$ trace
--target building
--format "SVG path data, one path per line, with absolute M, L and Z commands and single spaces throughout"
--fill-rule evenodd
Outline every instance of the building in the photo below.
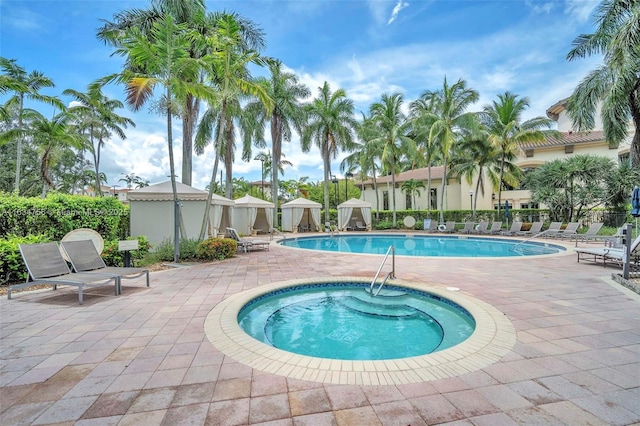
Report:
M 572 123 L 566 109 L 568 98 L 556 103 L 546 111 L 548 117 L 557 123 L 557 130 L 561 133 L 560 137 L 548 137 L 544 142 L 522 145 L 522 150 L 515 163 L 524 171 L 538 167 L 544 163 L 558 159 L 565 159 L 575 155 L 588 154 L 608 157 L 620 162 L 629 160 L 630 145 L 633 135 L 633 126 L 630 121 L 630 133 L 628 140 L 616 147 L 611 146 L 605 139 L 601 121 L 597 120 L 595 129 L 590 132 L 576 132 L 572 127 Z M 396 188 L 392 189 L 392 176 L 383 176 L 376 179 L 378 198 L 374 189 L 374 183 L 372 179 L 360 183 L 362 191 L 361 199 L 372 203 L 373 210 L 392 210 L 392 191 L 395 191 L 396 203 L 396 210 L 426 210 L 429 202 L 427 191 L 428 167 L 400 173 L 395 176 Z M 464 179 L 448 178 L 444 210 L 471 210 L 475 201 L 477 210 L 488 210 L 497 208 L 497 195 L 489 188 L 485 188 L 485 193 L 475 194 L 476 179 L 470 186 Z M 517 209 L 537 208 L 541 206 L 533 205 L 529 190 L 517 189 L 503 190 L 501 196 L 501 203 L 508 201 L 511 207 Z M 437 210 L 440 205 L 443 174 L 443 166 L 433 166 L 431 170 L 431 210 Z M 415 198 L 415 205 L 413 205 L 413 197 L 401 190 L 402 184 L 411 179 L 421 180 L 425 186 Z

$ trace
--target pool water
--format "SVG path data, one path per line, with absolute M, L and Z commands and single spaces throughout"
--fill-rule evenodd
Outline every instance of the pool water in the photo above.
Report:
M 441 257 L 516 257 L 555 254 L 566 250 L 563 246 L 531 241 L 524 242 L 519 240 L 499 238 L 489 238 L 462 236 L 399 235 L 374 235 L 363 236 L 345 235 L 287 238 L 279 243 L 285 246 L 306 249 L 350 253 L 385 254 L 392 244 L 397 255 Z
M 454 346 L 468 338 L 475 330 L 475 322 L 467 311 L 450 301 L 441 297 L 402 287 L 386 285 L 377 297 L 370 295 L 368 283 L 334 283 L 330 284 L 313 284 L 280 290 L 264 295 L 251 301 L 240 310 L 238 321 L 241 328 L 251 336 L 271 346 L 294 353 L 322 358 L 356 360 L 379 360 L 401 358 L 427 354 Z

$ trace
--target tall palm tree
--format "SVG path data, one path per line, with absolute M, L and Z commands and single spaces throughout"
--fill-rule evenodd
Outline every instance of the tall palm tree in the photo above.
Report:
M 277 168 L 281 169 L 282 155 L 282 141 L 291 142 L 293 128 L 301 135 L 306 120 L 304 107 L 299 101 L 310 96 L 310 90 L 304 85 L 299 83 L 298 77 L 294 74 L 285 71 L 282 62 L 278 60 L 269 61 L 270 76 L 266 78 L 258 78 L 257 83 L 265 86 L 269 97 L 274 101 L 274 107 L 270 110 L 265 110 L 261 104 L 254 102 L 247 105 L 246 109 L 247 115 L 252 121 L 247 122 L 249 131 L 245 131 L 245 158 L 250 158 L 251 138 L 255 141 L 257 146 L 264 147 L 264 128 L 266 121 L 269 121 L 272 146 L 271 157 Z M 279 192 L 277 175 L 271 174 L 271 181 L 272 199 L 277 201 Z M 274 211 L 273 226 L 278 227 L 278 214 L 277 207 Z
M 444 222 L 444 204 L 446 197 L 445 191 L 447 182 L 449 161 L 451 157 L 455 144 L 459 142 L 468 128 L 474 126 L 475 114 L 466 111 L 468 107 L 477 101 L 479 97 L 478 92 L 468 87 L 465 80 L 459 79 L 454 85 L 449 85 L 445 76 L 442 90 L 434 91 L 426 91 L 420 97 L 425 103 L 433 105 L 432 111 L 424 111 L 425 120 L 431 123 L 429 131 L 429 143 L 432 147 L 437 144 L 443 165 L 443 173 L 440 204 L 440 222 Z
M 164 19 L 164 15 L 171 15 L 177 24 L 185 24 L 191 29 L 203 36 L 210 36 L 215 28 L 215 24 L 220 14 L 230 14 L 240 24 L 243 35 L 243 41 L 248 48 L 255 50 L 262 50 L 265 45 L 263 32 L 252 22 L 232 12 L 226 12 L 207 14 L 205 0 L 152 0 L 150 8 L 146 9 L 135 8 L 123 11 L 115 15 L 113 21 L 104 21 L 104 25 L 98 31 L 98 38 L 114 46 L 118 46 L 121 41 L 121 35 L 123 31 L 132 28 L 139 28 L 141 32 L 149 37 L 153 36 L 152 29 L 155 22 Z M 182 183 L 191 185 L 193 140 L 196 124 L 200 111 L 201 99 L 187 92 L 181 100 L 183 106 L 181 110 L 183 143 L 182 170 Z M 209 50 L 195 42 L 186 49 L 190 58 L 200 59 L 209 54 Z M 187 82 L 196 83 L 202 80 L 202 74 L 195 76 Z
M 373 103 L 370 107 L 370 113 L 371 117 L 376 123 L 380 132 L 379 136 L 372 141 L 372 143 L 381 145 L 382 149 L 381 158 L 382 164 L 386 166 L 392 178 L 392 195 L 393 227 L 397 227 L 396 206 L 396 186 L 395 177 L 398 172 L 397 165 L 401 156 L 406 154 L 411 158 L 415 152 L 415 143 L 408 135 L 410 124 L 402 110 L 403 100 L 402 94 L 396 93 L 390 95 L 385 93 L 382 96 L 380 101 Z
M 113 132 L 122 139 L 127 139 L 123 129 L 130 125 L 135 127 L 133 120 L 117 114 L 115 110 L 125 107 L 119 100 L 110 99 L 102 93 L 102 88 L 98 85 L 91 85 L 85 93 L 70 89 L 65 90 L 63 94 L 74 98 L 80 104 L 69 108 L 70 112 L 76 115 L 76 124 L 80 131 L 84 132 L 89 140 L 89 150 L 92 155 L 95 172 L 95 184 L 96 194 L 102 195 L 100 188 L 100 172 L 101 148 L 105 145 L 105 141 Z
M 406 181 L 401 185 L 402 192 L 403 191 L 412 197 L 413 202 L 412 209 L 419 209 L 416 203 L 416 195 L 419 196 L 421 195 L 420 189 L 425 189 L 425 184 L 420 180 L 414 179 L 410 179 Z
M 240 100 L 246 96 L 254 96 L 260 100 L 264 108 L 272 108 L 273 102 L 269 97 L 264 87 L 253 80 L 248 70 L 249 64 L 264 66 L 264 62 L 257 52 L 246 48 L 244 43 L 240 24 L 236 21 L 234 16 L 229 14 L 223 14 L 218 17 L 213 35 L 206 40 L 212 50 L 206 59 L 208 76 L 213 89 L 216 93 L 215 102 L 211 103 L 211 108 L 207 111 L 198 127 L 198 132 L 196 136 L 196 150 L 201 153 L 215 129 L 214 143 L 216 154 L 209 189 L 208 201 L 206 205 L 200 235 L 201 241 L 205 237 L 214 185 L 217 173 L 217 169 L 220 157 L 224 160 L 227 176 L 226 197 L 232 198 L 232 167 L 235 149 L 235 136 L 233 118 L 241 116 Z
M 2 92 L 13 92 L 13 96 L 7 101 L 7 104 L 16 104 L 17 120 L 16 128 L 22 129 L 24 117 L 24 103 L 25 99 L 38 101 L 55 107 L 64 110 L 64 105 L 58 98 L 44 95 L 40 93 L 41 89 L 54 87 L 55 85 L 52 80 L 39 71 L 32 71 L 28 73 L 25 69 L 17 64 L 16 60 L 0 57 L 0 67 L 3 73 L 2 78 Z M 22 154 L 22 144 L 23 140 L 20 136 L 17 140 L 16 167 L 15 172 L 14 191 L 19 194 L 20 186 L 21 162 Z M 5 115 L 8 110 L 3 108 Z
M 128 29 L 120 41 L 122 47 L 116 48 L 116 54 L 126 57 L 132 68 L 126 68 L 121 73 L 107 77 L 95 84 L 103 84 L 110 81 L 117 81 L 126 84 L 127 97 L 126 102 L 135 110 L 140 109 L 153 95 L 156 86 L 162 86 L 164 90 L 158 102 L 159 109 L 166 113 L 167 140 L 169 156 L 170 176 L 175 207 L 179 214 L 173 147 L 172 118 L 180 108 L 176 99 L 188 93 L 201 98 L 211 99 L 214 93 L 194 78 L 202 68 L 201 62 L 189 57 L 188 51 L 193 42 L 200 35 L 188 30 L 186 25 L 176 24 L 170 15 L 165 15 L 162 20 L 154 22 L 151 32 L 153 37 L 149 37 L 137 28 Z M 179 262 L 179 250 L 180 234 L 178 226 L 180 222 L 176 217 L 174 237 L 174 261 Z M 142 70 L 137 72 L 131 70 Z
M 596 10 L 595 16 L 597 27 L 595 33 L 579 35 L 573 42 L 574 48 L 566 55 L 569 61 L 594 55 L 603 55 L 603 64 L 590 72 L 575 89 L 569 100 L 568 107 L 569 114 L 579 130 L 592 130 L 595 125 L 595 116 L 599 102 L 602 102 L 601 114 L 605 135 L 611 146 L 616 147 L 628 137 L 628 122 L 633 119 L 635 131 L 631 144 L 630 153 L 631 162 L 634 167 L 640 168 L 640 72 L 640 26 L 640 2 L 633 0 L 603 0 Z
M 552 120 L 540 116 L 521 122 L 522 114 L 530 104 L 528 98 L 521 98 L 507 91 L 499 95 L 497 101 L 493 101 L 491 105 L 486 105 L 479 114 L 480 119 L 489 135 L 489 141 L 496 149 L 500 158 L 499 162 L 500 166 L 499 180 L 497 189 L 498 193 L 498 215 L 500 214 L 501 204 L 501 193 L 504 185 L 505 167 L 506 163 L 514 158 L 521 151 L 520 144 L 527 142 L 540 142 L 545 140 L 545 135 L 558 132 L 547 132 L 543 130 L 551 128 Z
M 308 119 L 307 125 L 303 131 L 301 140 L 302 150 L 308 152 L 313 141 L 319 149 L 323 160 L 324 170 L 324 180 L 323 184 L 325 217 L 325 221 L 329 221 L 329 177 L 331 173 L 331 159 L 336 158 L 341 149 L 350 150 L 353 145 L 354 134 L 357 124 L 353 116 L 353 101 L 348 99 L 346 93 L 343 89 L 339 89 L 332 93 L 329 84 L 325 81 L 322 87 L 319 87 L 318 95 L 310 104 L 305 107 Z

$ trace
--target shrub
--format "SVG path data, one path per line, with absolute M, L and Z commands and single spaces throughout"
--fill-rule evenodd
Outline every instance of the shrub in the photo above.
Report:
M 391 221 L 381 221 L 374 225 L 374 229 L 377 230 L 383 230 L 392 229 L 393 227 L 393 222 Z
M 197 258 L 204 260 L 221 260 L 233 257 L 237 250 L 237 243 L 234 239 L 225 238 L 221 239 L 217 238 L 210 238 L 198 244 L 197 251 Z
M 174 246 L 173 241 L 169 239 L 165 239 L 155 247 L 154 254 L 159 261 L 174 261 Z M 179 246 L 180 250 L 180 259 L 184 260 L 187 259 L 196 259 L 197 255 L 198 239 L 182 239 Z
M 118 251 L 118 240 L 111 240 L 109 241 L 105 241 L 103 250 L 101 256 L 107 266 L 124 266 L 125 251 Z M 151 246 L 146 236 L 137 237 L 139 250 L 130 251 L 130 258 L 133 264 L 134 264 L 144 258 L 149 251 Z M 128 237 L 127 240 L 135 240 L 136 238 L 132 237 Z
M 48 237 L 43 235 L 31 235 L 23 237 L 11 235 L 6 238 L 0 238 L 0 284 L 4 285 L 13 282 L 23 281 L 26 280 L 28 272 L 21 256 L 18 245 L 21 244 L 31 244 L 51 241 Z

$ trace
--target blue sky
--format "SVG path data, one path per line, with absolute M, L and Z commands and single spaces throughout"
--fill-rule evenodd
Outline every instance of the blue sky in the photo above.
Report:
M 445 75 L 450 82 L 461 78 L 480 93 L 480 101 L 470 110 L 479 110 L 506 90 L 529 98 L 531 106 L 524 118 L 543 115 L 548 107 L 571 94 L 574 87 L 598 62 L 598 57 L 568 63 L 565 58 L 577 34 L 593 32 L 592 12 L 599 2 L 592 0 L 510 0 L 354 1 L 350 0 L 272 1 L 207 1 L 208 10 L 234 11 L 253 21 L 264 30 L 267 44 L 264 54 L 278 58 L 308 86 L 314 97 L 325 80 L 333 90 L 343 87 L 356 106 L 356 112 L 364 111 L 384 93 L 402 92 L 407 104 L 425 91 L 441 89 Z M 132 7 L 147 8 L 148 1 L 95 0 L 81 1 L 0 0 L 0 55 L 17 61 L 29 71 L 39 70 L 54 80 L 56 86 L 45 93 L 58 96 L 67 88 L 83 91 L 95 79 L 120 70 L 123 60 L 110 56 L 112 50 L 94 36 L 102 20 L 112 20 L 115 13 Z M 117 184 L 122 174 L 132 172 L 153 183 L 164 181 L 169 173 L 165 119 L 144 109 L 136 114 L 124 108 L 120 113 L 133 119 L 138 126 L 126 130 L 127 139 L 111 139 L 104 148 L 101 168 L 107 175 L 109 185 Z M 302 154 L 297 136 L 291 144 L 285 144 L 283 152 L 293 166 L 286 168 L 284 179 L 297 179 L 307 176 L 312 182 L 322 179 L 322 162 L 317 150 Z M 209 182 L 214 153 L 210 150 L 201 156 L 194 156 L 193 185 L 202 189 Z M 234 175 L 251 181 L 260 179 L 260 161 L 246 163 L 238 159 L 234 165 Z M 181 127 L 178 122 L 174 129 L 176 164 L 179 173 L 181 161 Z M 109 85 L 104 91 L 109 97 L 124 100 L 123 87 Z M 332 166 L 333 173 L 341 176 L 338 159 Z

